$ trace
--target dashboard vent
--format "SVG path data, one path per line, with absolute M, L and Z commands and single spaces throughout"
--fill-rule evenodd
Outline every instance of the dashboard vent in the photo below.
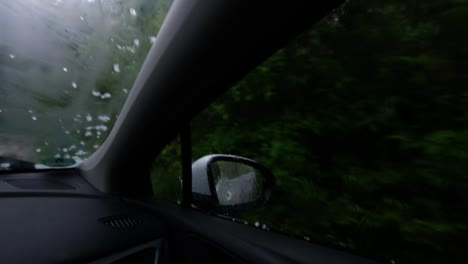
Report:
M 121 229 L 133 227 L 139 225 L 142 221 L 138 217 L 132 216 L 112 216 L 114 217 L 109 217 L 100 219 L 99 221 L 104 224 L 113 228 L 117 229 Z

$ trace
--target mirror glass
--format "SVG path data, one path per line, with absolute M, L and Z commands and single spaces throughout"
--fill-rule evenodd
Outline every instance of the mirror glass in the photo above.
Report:
M 264 175 L 257 169 L 241 162 L 219 160 L 212 163 L 210 167 L 212 176 L 213 176 L 217 195 L 220 205 L 225 206 L 230 206 L 246 204 L 255 202 L 262 198 L 264 190 Z

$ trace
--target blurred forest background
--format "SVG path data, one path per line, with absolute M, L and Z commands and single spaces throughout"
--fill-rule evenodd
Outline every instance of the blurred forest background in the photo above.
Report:
M 343 5 L 259 66 L 197 117 L 192 123 L 193 159 L 212 153 L 229 153 L 252 158 L 271 169 L 277 180 L 278 189 L 265 207 L 234 217 L 254 223 L 258 221 L 258 226 L 326 244 L 333 245 L 361 254 L 397 263 L 465 263 L 468 244 L 468 86 L 468 0 L 385 0 L 379 1 L 349 0 Z M 156 197 L 175 201 L 180 199 L 180 178 L 179 147 L 176 141 L 165 149 L 155 162 L 152 179 Z

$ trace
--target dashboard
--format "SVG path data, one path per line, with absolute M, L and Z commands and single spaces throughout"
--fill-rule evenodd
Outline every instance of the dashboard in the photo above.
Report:
M 137 206 L 123 199 L 102 194 L 90 185 L 74 171 L 54 171 L 35 173 L 6 174 L 0 175 L 0 244 L 0 262 L 5 263 L 160 263 L 163 252 L 166 234 L 165 224 L 146 209 Z

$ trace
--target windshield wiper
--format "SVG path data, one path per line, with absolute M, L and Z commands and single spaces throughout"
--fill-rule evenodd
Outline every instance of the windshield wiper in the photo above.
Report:
M 35 170 L 35 163 L 9 157 L 0 156 L 0 171 L 26 171 Z

